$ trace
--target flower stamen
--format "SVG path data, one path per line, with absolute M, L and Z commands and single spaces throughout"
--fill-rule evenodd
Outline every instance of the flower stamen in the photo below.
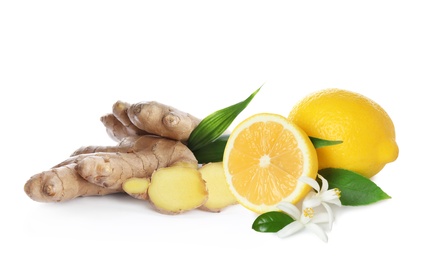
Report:
M 313 208 L 309 207 L 310 208 L 305 208 L 303 211 L 303 215 L 306 217 L 311 218 L 309 219 L 313 218 L 314 214 L 314 212 Z
M 341 196 L 341 191 L 337 188 L 335 188 L 333 189 L 337 197 L 340 198 Z

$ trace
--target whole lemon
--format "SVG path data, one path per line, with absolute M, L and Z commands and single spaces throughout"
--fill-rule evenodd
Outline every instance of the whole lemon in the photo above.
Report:
M 318 91 L 307 96 L 298 102 L 289 113 L 288 118 L 304 130 L 309 136 L 329 140 L 339 140 L 344 142 L 339 144 L 316 149 L 319 163 L 319 169 L 330 168 L 341 168 L 353 171 L 369 178 L 378 173 L 388 163 L 396 160 L 398 156 L 399 150 L 395 138 L 395 128 L 391 119 L 385 110 L 375 102 L 369 98 L 357 93 L 345 90 L 332 88 Z

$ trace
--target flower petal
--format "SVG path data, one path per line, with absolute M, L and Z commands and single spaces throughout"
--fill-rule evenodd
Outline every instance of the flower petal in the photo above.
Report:
M 313 188 L 318 192 L 320 191 L 320 187 L 318 183 L 315 179 L 305 176 L 300 176 L 298 180 L 307 184 Z
M 328 200 L 327 203 L 333 204 L 340 207 L 342 206 L 341 202 L 339 198 L 334 198 L 336 199 Z
M 277 209 L 278 208 L 290 216 L 295 220 L 296 220 L 300 219 L 301 215 L 301 213 L 299 209 L 294 205 L 292 203 L 286 202 L 281 202 L 277 205 Z
M 277 232 L 277 236 L 281 238 L 287 237 L 303 229 L 305 226 L 298 221 L 294 221 L 287 225 L 283 228 Z
M 311 196 L 309 197 L 305 197 L 305 199 L 303 201 L 303 208 L 313 208 L 318 206 L 322 204 L 322 201 L 320 197 L 316 196 Z
M 322 201 L 338 205 L 338 200 L 340 205 L 340 200 L 339 196 L 336 192 L 335 189 L 331 189 L 326 191 L 321 194 Z
M 324 177 L 319 174 L 318 173 L 318 177 L 321 179 L 322 183 L 321 192 L 326 191 L 328 190 L 329 186 L 328 182 Z
M 321 227 L 316 224 L 312 223 L 310 223 L 306 225 L 305 228 L 311 231 L 316 234 L 319 238 L 325 242 L 329 241 L 326 233 Z
M 322 213 L 315 214 L 311 220 L 310 223 L 326 223 L 330 221 L 329 216 L 329 214 L 324 212 L 320 212 Z
M 333 212 L 331 208 L 327 203 L 324 203 L 322 204 L 326 210 L 328 214 L 328 227 L 330 231 L 332 228 L 334 217 L 334 216 Z

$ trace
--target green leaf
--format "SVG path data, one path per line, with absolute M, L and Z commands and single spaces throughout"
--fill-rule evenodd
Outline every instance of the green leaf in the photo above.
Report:
M 339 144 L 343 142 L 344 141 L 337 140 L 331 141 L 333 140 L 327 140 L 314 137 L 309 136 L 310 139 L 316 149 L 319 148 L 323 147 L 328 146 Z
M 290 223 L 294 221 L 290 216 L 283 212 L 275 211 L 272 211 L 261 214 L 255 220 L 252 225 L 252 229 L 259 232 L 277 232 Z
M 355 172 L 343 169 L 335 168 L 327 168 L 325 169 L 319 170 L 319 174 L 323 176 L 327 180 L 329 184 L 329 189 L 338 188 L 341 192 L 341 196 L 340 198 L 342 205 L 349 206 L 356 206 L 372 204 L 381 200 L 392 198 L 387 194 L 371 180 Z
M 193 151 L 195 151 L 217 139 L 219 137 L 224 133 L 236 117 L 243 111 L 258 92 L 262 86 L 261 86 L 247 98 L 247 99 L 231 106 L 224 108 L 213 113 L 204 118 L 196 128 L 192 132 L 189 138 L 188 143 L 188 147 Z
M 223 157 L 225 146 L 226 146 L 229 135 L 227 134 L 228 135 L 223 135 L 218 138 L 212 142 L 194 151 L 193 152 L 193 153 L 200 164 L 212 162 L 218 162 L 223 161 Z

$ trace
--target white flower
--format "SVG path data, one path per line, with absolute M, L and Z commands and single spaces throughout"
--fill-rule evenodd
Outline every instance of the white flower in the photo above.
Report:
M 317 192 L 312 191 L 304 198 L 303 203 L 303 208 L 314 208 L 321 205 L 324 207 L 329 215 L 329 229 L 331 229 L 333 224 L 334 216 L 333 212 L 329 204 L 333 204 L 341 207 L 340 194 L 340 190 L 336 188 L 329 190 L 329 186 L 328 182 L 324 177 L 319 174 L 318 176 L 322 182 L 322 186 L 321 189 L 317 181 L 309 177 L 301 176 L 299 180 L 311 186 Z
M 288 202 L 281 202 L 277 207 L 284 212 L 290 216 L 295 220 L 277 232 L 278 237 L 283 238 L 291 235 L 305 228 L 313 232 L 321 239 L 327 243 L 328 238 L 326 233 L 318 223 L 325 223 L 329 221 L 328 214 L 323 213 L 315 214 L 314 209 L 310 207 L 304 208 L 302 212 L 293 204 Z

